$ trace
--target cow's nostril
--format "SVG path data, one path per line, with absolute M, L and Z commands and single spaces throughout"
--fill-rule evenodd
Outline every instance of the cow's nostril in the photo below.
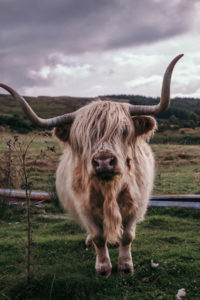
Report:
M 99 166 L 99 162 L 97 158 L 96 160 L 95 157 L 92 161 L 92 164 L 95 168 Z
M 115 158 L 113 157 L 111 158 L 110 159 L 109 164 L 110 166 L 114 166 L 115 164 Z

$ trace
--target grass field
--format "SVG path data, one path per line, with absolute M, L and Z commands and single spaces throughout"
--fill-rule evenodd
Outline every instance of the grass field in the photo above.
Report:
M 200 194 L 200 156 L 199 145 L 182 145 L 160 144 L 153 144 L 152 147 L 155 154 L 156 162 L 156 175 L 154 191 L 155 194 Z
M 117 263 L 118 249 L 113 246 L 109 246 L 113 270 L 111 277 L 107 279 L 96 277 L 94 269 L 95 257 L 94 249 L 85 250 L 84 240 L 86 236 L 85 232 L 70 220 L 49 220 L 38 217 L 38 213 L 61 214 L 61 210 L 52 204 L 46 204 L 43 211 L 33 209 L 31 220 L 33 233 L 32 258 L 32 278 L 28 285 L 26 278 L 26 223 L 25 212 L 23 208 L 7 208 L 2 201 L 0 205 L 0 299 L 91 299 L 133 299 L 138 300 L 161 299 L 175 299 L 178 289 L 185 288 L 187 296 L 182 299 L 200 300 L 200 243 L 199 226 L 200 216 L 199 211 L 173 208 L 169 209 L 149 209 L 145 221 L 137 226 L 136 239 L 132 247 L 132 253 L 135 270 L 135 274 L 121 277 L 117 274 Z M 196 194 L 200 193 L 200 153 L 198 145 L 188 145 L 152 144 L 156 160 L 156 175 L 154 193 L 170 194 L 175 193 Z M 32 143 L 27 156 L 27 164 L 33 189 L 52 190 L 53 179 L 61 152 L 59 144 L 52 136 L 37 135 Z M 8 157 L 8 147 L 7 143 L 10 139 L 13 145 L 14 139 L 13 134 L 3 134 L 0 139 L 0 166 L 6 170 L 6 161 Z M 19 141 L 26 146 L 33 136 L 29 135 L 19 136 Z M 17 163 L 16 152 L 12 152 L 12 165 L 15 170 Z M 155 269 L 151 267 L 151 259 L 160 265 Z
M 26 282 L 25 263 L 25 222 L 23 214 L 12 210 L 7 217 L 0 220 L 0 246 L 1 250 L 0 261 L 0 299 L 114 299 L 133 299 L 137 300 L 146 299 L 174 299 L 179 288 L 186 288 L 186 299 L 198 300 L 200 296 L 200 247 L 199 224 L 199 212 L 182 209 L 149 209 L 146 220 L 137 227 L 136 239 L 132 247 L 132 253 L 135 270 L 135 274 L 121 277 L 117 274 L 117 261 L 118 249 L 113 246 L 109 246 L 113 269 L 111 277 L 106 279 L 96 277 L 94 269 L 95 256 L 94 249 L 85 250 L 84 240 L 86 235 L 80 228 L 71 221 L 55 220 L 47 220 L 33 216 L 32 220 L 33 226 L 33 277 L 28 286 Z M 156 269 L 151 268 L 150 260 L 160 264 Z

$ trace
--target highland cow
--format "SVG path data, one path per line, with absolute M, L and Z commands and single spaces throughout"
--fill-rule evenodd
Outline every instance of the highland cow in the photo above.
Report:
M 49 119 L 41 119 L 32 110 L 23 97 L 6 85 L 0 83 L 0 86 L 10 92 L 22 105 L 25 112 L 32 121 L 43 127 L 55 127 L 54 134 L 64 144 L 64 151 L 59 164 L 56 175 L 56 186 L 59 199 L 64 210 L 70 212 L 74 219 L 86 229 L 88 236 L 86 240 L 87 244 L 93 243 L 96 250 L 96 263 L 95 268 L 98 275 L 106 277 L 110 276 L 112 268 L 108 251 L 107 242 L 118 243 L 119 247 L 118 268 L 119 274 L 133 273 L 133 266 L 131 252 L 131 244 L 135 236 L 135 230 L 137 222 L 143 220 L 153 186 L 154 176 L 154 160 L 152 152 L 147 142 L 156 129 L 156 122 L 154 118 L 148 115 L 158 114 L 168 108 L 170 101 L 170 84 L 172 71 L 176 63 L 183 55 L 179 55 L 169 65 L 164 76 L 160 104 L 153 106 L 133 105 L 125 103 L 118 103 L 110 101 L 95 101 L 81 108 L 75 112 Z

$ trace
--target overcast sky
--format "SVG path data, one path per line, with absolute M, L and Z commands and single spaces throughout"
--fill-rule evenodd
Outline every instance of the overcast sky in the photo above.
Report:
M 176 55 L 184 53 L 184 57 L 176 65 L 172 79 L 172 96 L 200 97 L 200 1 L 194 0 L 79 0 L 0 0 L 0 81 L 9 85 L 25 95 L 35 96 L 40 95 L 48 95 L 93 96 L 109 94 L 135 94 L 150 96 L 159 96 L 164 72 L 169 63 Z

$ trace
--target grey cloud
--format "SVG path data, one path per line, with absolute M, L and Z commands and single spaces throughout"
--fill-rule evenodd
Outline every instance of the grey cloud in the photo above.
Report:
M 92 0 L 37 0 L 33 1 L 21 0 L 5 0 L 0 2 L 0 58 L 1 80 L 11 84 L 18 88 L 24 85 L 45 84 L 49 84 L 45 81 L 37 81 L 28 74 L 31 68 L 37 69 L 47 62 L 46 58 L 53 52 L 59 51 L 67 55 L 75 54 L 80 55 L 85 52 L 105 51 L 111 49 L 116 49 L 138 45 L 152 43 L 156 41 L 183 33 L 189 29 L 192 22 L 192 14 L 194 10 L 196 1 L 177 1 L 171 0 L 165 1 L 141 0 L 100 0 L 96 1 Z
M 119 0 L 100 0 L 96 1 L 92 0 L 60 0 L 56 1 L 48 0 L 41 1 L 37 0 L 33 1 L 18 0 L 17 3 L 8 1 L 0 5 L 0 28 L 1 48 L 6 49 L 11 47 L 20 49 L 31 44 L 36 49 L 36 47 L 45 47 L 52 49 L 60 47 L 67 53 L 80 53 L 84 51 L 99 49 L 115 48 L 143 43 L 153 41 L 185 31 L 189 28 L 191 20 L 190 14 L 193 10 L 195 1 L 190 1 L 189 6 L 185 0 L 173 4 L 173 0 L 166 1 L 138 0 L 123 2 Z
M 136 0 L 138 1 L 134 1 L 134 5 L 127 7 L 122 7 L 118 24 L 114 31 L 113 37 L 108 42 L 108 47 L 116 48 L 134 45 L 147 44 L 178 35 L 188 31 L 191 27 L 193 13 L 195 9 L 195 5 L 196 1 L 189 2 L 184 0 L 179 2 L 175 1 L 154 1 L 150 0 L 142 1 Z M 120 30 L 121 27 L 125 30 Z

